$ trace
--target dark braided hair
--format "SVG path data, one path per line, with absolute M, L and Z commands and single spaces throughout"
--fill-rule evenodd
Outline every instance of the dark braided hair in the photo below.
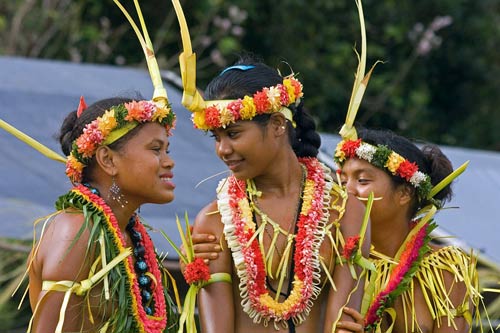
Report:
M 246 96 L 251 96 L 264 88 L 274 86 L 283 82 L 283 77 L 275 70 L 263 63 L 254 56 L 250 55 L 246 55 L 241 57 L 233 66 L 255 66 L 250 69 L 242 69 L 234 68 L 223 72 L 209 83 L 205 91 L 205 99 L 211 100 L 228 99 L 237 99 Z M 292 105 L 288 107 L 292 112 L 296 127 L 287 122 L 289 137 L 289 141 L 295 153 L 299 157 L 316 157 L 322 140 L 316 130 L 316 125 L 313 119 L 303 108 L 303 101 L 297 106 Z M 255 116 L 252 120 L 263 126 L 267 124 L 270 118 L 270 114 L 264 114 Z

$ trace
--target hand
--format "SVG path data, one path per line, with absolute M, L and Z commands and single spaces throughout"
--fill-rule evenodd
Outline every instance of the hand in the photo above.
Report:
M 342 321 L 337 323 L 336 328 L 336 332 L 341 333 L 353 332 L 360 333 L 364 333 L 364 319 L 361 314 L 357 311 L 347 307 L 343 307 L 343 312 L 351 317 L 355 322 L 347 321 Z
M 218 253 L 222 251 L 220 245 L 215 241 L 217 240 L 215 236 L 210 234 L 192 234 L 192 239 L 194 246 L 193 246 L 195 257 L 199 257 L 203 259 L 208 264 L 209 260 L 218 259 Z M 181 271 L 183 273 L 185 269 L 185 265 L 183 261 L 179 260 Z M 185 250 L 181 244 L 180 249 L 182 254 L 185 255 Z
M 192 238 L 194 246 L 193 249 L 194 249 L 195 257 L 199 257 L 204 259 L 208 264 L 208 260 L 218 259 L 218 253 L 222 251 L 220 245 L 216 242 L 217 240 L 215 236 L 210 234 L 193 234 Z

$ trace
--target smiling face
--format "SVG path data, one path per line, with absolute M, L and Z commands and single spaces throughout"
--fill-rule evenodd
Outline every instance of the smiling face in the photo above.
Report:
M 268 124 L 263 127 L 254 121 L 239 121 L 224 128 L 219 128 L 212 131 L 212 135 L 215 140 L 215 150 L 217 155 L 228 167 L 237 179 L 249 179 L 254 178 L 265 173 L 267 169 L 271 164 L 280 148 L 280 141 L 276 137 L 272 135 L 272 125 Z
M 116 181 L 126 199 L 139 205 L 145 203 L 168 203 L 174 199 L 174 190 L 175 186 L 172 181 L 173 173 L 174 161 L 169 155 L 169 143 L 166 128 L 156 123 L 146 123 L 129 139 L 119 151 L 116 158 L 117 174 Z
M 341 175 L 341 180 L 349 192 L 360 198 L 367 198 L 372 191 L 376 199 L 373 204 L 370 216 L 371 220 L 374 225 L 380 225 L 393 222 L 397 218 L 407 215 L 409 198 L 407 191 L 404 191 L 404 186 L 395 186 L 390 177 L 387 173 L 366 161 L 355 158 L 350 158 L 343 164 Z

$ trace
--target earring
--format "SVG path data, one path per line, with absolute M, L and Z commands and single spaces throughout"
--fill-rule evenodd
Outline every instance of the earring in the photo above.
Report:
M 285 127 L 286 126 L 281 126 L 281 130 L 282 128 L 284 131 Z
M 115 176 L 113 176 L 112 179 L 112 184 L 109 189 L 108 195 L 108 199 L 116 201 L 123 209 L 128 203 L 128 202 L 125 198 L 125 197 L 121 192 L 121 191 L 120 187 L 116 184 L 115 180 Z

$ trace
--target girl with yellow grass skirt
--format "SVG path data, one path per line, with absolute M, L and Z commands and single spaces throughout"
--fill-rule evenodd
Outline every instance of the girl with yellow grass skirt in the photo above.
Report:
M 437 146 L 427 145 L 420 149 L 408 140 L 391 132 L 364 129 L 358 132 L 358 139 L 344 139 L 337 146 L 335 159 L 341 168 L 340 178 L 347 191 L 361 198 L 365 198 L 373 191 L 375 198 L 371 212 L 372 260 L 376 269 L 366 274 L 365 293 L 362 311 L 364 318 L 364 330 L 371 332 L 471 332 L 473 325 L 480 325 L 477 315 L 481 297 L 479 293 L 475 259 L 454 246 L 441 247 L 432 243 L 430 233 L 436 226 L 429 212 L 440 208 L 453 195 L 449 185 L 432 193 L 433 187 L 447 177 L 453 170 L 450 162 Z

